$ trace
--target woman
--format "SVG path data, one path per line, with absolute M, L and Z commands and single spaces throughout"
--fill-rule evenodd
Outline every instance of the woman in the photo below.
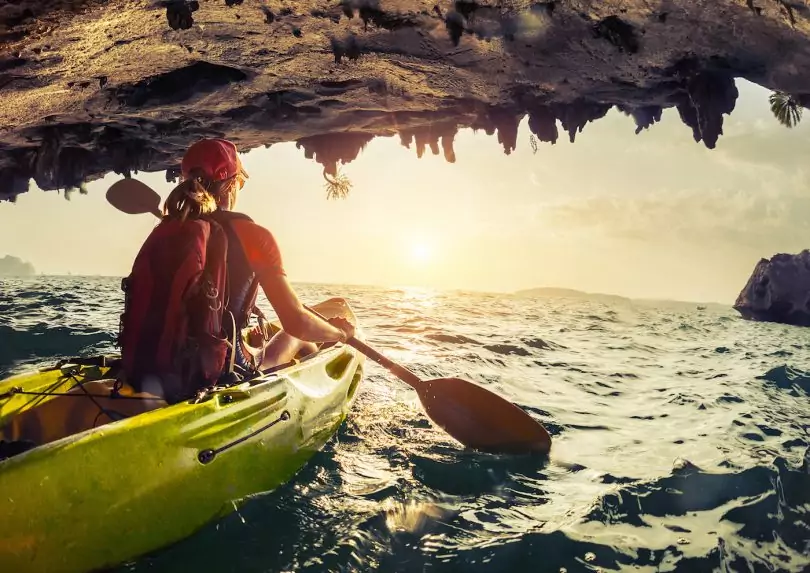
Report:
M 317 351 L 319 342 L 344 342 L 355 334 L 353 325 L 344 318 L 321 319 L 305 309 L 287 279 L 278 247 L 272 234 L 247 216 L 233 211 L 237 198 L 248 177 L 240 162 L 235 144 L 223 139 L 203 139 L 190 146 L 181 163 L 182 181 L 165 200 L 163 221 L 150 233 L 135 261 L 131 275 L 122 283 L 127 296 L 120 337 L 125 376 L 137 390 L 159 391 L 173 402 L 182 399 L 202 386 L 217 383 L 224 373 L 251 374 Z M 255 304 L 260 286 L 278 316 L 283 329 L 271 336 L 268 324 Z M 251 315 L 259 315 L 260 323 L 248 331 Z
M 254 349 L 246 349 L 255 356 L 263 354 L 263 359 L 258 367 L 264 369 L 288 362 L 299 354 L 305 355 L 317 351 L 316 342 L 344 342 L 355 334 L 353 325 L 344 318 L 335 318 L 325 321 L 306 310 L 288 281 L 277 244 L 271 232 L 245 216 L 234 216 L 233 211 L 239 194 L 248 178 L 239 158 L 235 144 L 223 139 L 203 139 L 190 146 L 182 160 L 181 169 L 184 182 L 168 196 L 164 209 L 168 215 L 179 214 L 188 206 L 201 214 L 219 211 L 216 218 L 225 228 L 230 240 L 229 255 L 235 252 L 244 255 L 248 267 L 239 269 L 239 263 L 228 262 L 228 281 L 231 295 L 228 308 L 243 312 L 255 309 L 255 294 L 251 293 L 249 283 L 258 283 L 278 316 L 283 329 L 271 337 L 265 328 L 254 328 L 249 340 Z M 240 300 L 234 293 L 243 293 L 254 300 Z

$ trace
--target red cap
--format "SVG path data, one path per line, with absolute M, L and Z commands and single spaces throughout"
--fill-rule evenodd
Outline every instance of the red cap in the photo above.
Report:
M 230 178 L 241 173 L 244 178 L 249 178 L 244 169 L 238 156 L 236 146 L 228 140 L 217 138 L 210 138 L 197 141 L 187 150 L 182 160 L 181 168 L 184 178 L 188 178 L 191 171 L 196 168 L 201 170 L 211 181 L 219 181 Z

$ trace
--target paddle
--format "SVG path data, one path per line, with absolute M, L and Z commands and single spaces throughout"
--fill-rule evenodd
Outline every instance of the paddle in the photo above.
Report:
M 490 453 L 548 453 L 551 446 L 551 439 L 544 427 L 519 407 L 491 391 L 464 379 L 456 378 L 443 378 L 423 380 L 405 367 L 384 356 L 360 340 L 352 337 L 346 343 L 381 365 L 415 390 L 427 415 L 433 422 L 458 441 L 470 448 Z M 305 308 L 322 319 L 328 320 L 312 308 Z
M 403 366 L 384 356 L 353 336 L 347 343 L 388 370 L 415 390 L 429 418 L 451 436 L 469 448 L 490 453 L 548 453 L 551 446 L 551 438 L 543 426 L 522 409 L 486 388 L 459 378 L 444 378 L 423 380 Z M 107 192 L 107 199 L 117 209 L 130 214 L 152 213 L 160 217 L 159 206 L 160 198 L 156 192 L 146 185 L 133 179 L 124 179 L 114 184 Z M 307 307 L 310 312 L 325 320 L 317 311 Z
M 106 197 L 109 203 L 122 212 L 129 214 L 137 214 L 150 213 L 159 218 L 163 216 L 160 209 L 160 197 L 155 191 L 145 184 L 137 180 L 130 178 L 125 178 L 111 185 L 106 194 Z

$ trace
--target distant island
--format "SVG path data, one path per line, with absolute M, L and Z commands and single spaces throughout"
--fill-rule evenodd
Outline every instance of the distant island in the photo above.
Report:
M 599 293 L 591 293 L 573 289 L 552 287 L 540 287 L 536 288 L 521 290 L 514 293 L 519 296 L 534 297 L 545 297 L 591 299 L 595 299 L 614 302 L 630 302 L 631 299 L 624 296 Z
M 515 291 L 514 296 L 533 298 L 568 298 L 599 301 L 606 303 L 627 303 L 647 305 L 690 306 L 696 305 L 697 310 L 706 310 L 710 308 L 716 310 L 726 310 L 729 306 L 728 304 L 708 301 L 703 302 L 652 298 L 632 298 L 614 294 L 592 293 L 574 289 L 553 287 L 540 287 L 530 289 Z
M 10 255 L 0 258 L 0 277 L 23 277 L 34 276 L 36 273 L 34 266 L 32 264 L 21 259 Z

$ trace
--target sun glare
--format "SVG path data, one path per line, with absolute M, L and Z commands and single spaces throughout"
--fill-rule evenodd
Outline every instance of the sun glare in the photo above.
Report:
M 414 262 L 421 263 L 426 263 L 432 259 L 433 253 L 431 246 L 424 242 L 417 242 L 411 245 L 410 252 L 411 258 Z

